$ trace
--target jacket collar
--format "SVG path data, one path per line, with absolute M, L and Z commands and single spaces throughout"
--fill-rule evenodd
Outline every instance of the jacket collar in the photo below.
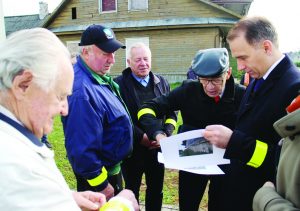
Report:
M 0 121 L 1 121 L 6 124 L 3 128 L 3 131 L 11 136 L 13 136 L 21 142 L 19 143 L 23 143 L 39 154 L 43 157 L 54 157 L 54 154 L 52 150 L 51 150 L 44 144 L 30 131 L 26 128 L 24 126 L 21 122 L 19 122 L 15 116 L 9 111 L 0 105 Z M 23 138 L 26 137 L 26 139 Z
M 288 114 L 274 123 L 274 127 L 278 134 L 283 138 L 293 136 L 300 133 L 300 109 L 297 109 L 297 110 L 293 112 Z

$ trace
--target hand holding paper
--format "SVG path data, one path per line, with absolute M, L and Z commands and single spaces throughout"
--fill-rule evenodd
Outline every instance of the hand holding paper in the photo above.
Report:
M 212 144 L 220 148 L 225 149 L 227 146 L 230 138 L 232 134 L 232 130 L 222 125 L 208 125 L 203 132 L 203 137 L 207 140 Z
M 165 164 L 166 168 L 170 168 L 189 171 L 194 170 L 205 169 L 202 174 L 216 174 L 220 173 L 219 171 L 215 172 L 213 169 L 219 169 L 216 165 L 223 164 L 227 164 L 231 162 L 227 159 L 223 159 L 223 157 L 225 150 L 216 147 L 208 142 L 203 136 L 203 130 L 194 130 L 191 131 L 172 136 L 161 140 L 160 143 Z M 207 171 L 208 168 L 212 168 L 212 171 Z M 215 166 L 213 168 L 208 166 Z

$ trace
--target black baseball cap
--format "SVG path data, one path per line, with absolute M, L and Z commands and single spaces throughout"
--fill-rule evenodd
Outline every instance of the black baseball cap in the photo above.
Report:
M 107 53 L 112 53 L 121 48 L 125 49 L 127 47 L 126 46 L 116 39 L 115 35 L 112 29 L 99 25 L 93 24 L 86 28 L 81 37 L 81 42 L 80 40 L 79 46 L 93 45 L 94 44 L 95 45 L 102 50 Z
M 192 62 L 191 68 L 195 73 L 197 76 L 205 78 L 213 77 L 217 77 L 221 75 L 223 73 L 228 70 L 229 66 L 229 57 L 228 52 L 226 48 L 210 48 L 212 49 L 199 50 L 196 54 Z

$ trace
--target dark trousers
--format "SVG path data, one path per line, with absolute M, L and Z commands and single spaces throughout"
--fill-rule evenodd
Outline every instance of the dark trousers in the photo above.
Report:
M 204 194 L 208 181 L 210 181 L 208 195 L 208 211 L 226 211 L 228 210 L 224 210 L 219 202 L 225 196 L 222 196 L 224 182 L 225 176 L 223 175 L 201 175 L 187 172 L 183 171 L 179 171 L 179 205 L 180 211 L 198 211 L 200 203 Z
M 162 191 L 163 187 L 164 171 L 164 165 L 159 163 L 157 160 L 157 154 L 158 150 L 150 150 L 146 149 L 141 153 L 137 154 L 135 153 L 129 158 L 123 161 L 122 166 L 122 172 L 124 177 L 125 183 L 125 188 L 133 191 L 138 201 L 139 199 L 139 191 L 141 184 L 143 173 L 145 173 L 146 186 L 147 186 L 146 190 L 145 199 L 145 207 L 146 211 L 160 211 L 162 206 L 162 201 L 163 195 Z
M 117 195 L 122 189 L 123 191 L 122 178 L 122 174 L 121 172 L 115 175 L 109 176 L 107 177 L 108 181 L 112 186 L 114 189 L 114 195 Z M 90 186 L 86 179 L 76 174 L 75 175 L 77 182 L 77 191 L 85 191 L 89 190 L 97 192 L 102 191 L 100 190 L 95 189 L 95 187 Z
M 210 176 L 196 174 L 183 171 L 179 171 L 179 205 L 180 211 L 198 211 L 200 203 L 204 193 L 209 177 Z

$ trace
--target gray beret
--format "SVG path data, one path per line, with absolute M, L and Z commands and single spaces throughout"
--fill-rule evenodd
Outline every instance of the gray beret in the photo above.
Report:
M 229 59 L 228 52 L 226 48 L 210 48 L 212 49 L 199 50 L 196 54 L 192 62 L 191 68 L 195 73 L 197 76 L 206 78 L 207 77 L 217 77 L 221 75 L 223 73 L 228 70 L 229 66 Z

